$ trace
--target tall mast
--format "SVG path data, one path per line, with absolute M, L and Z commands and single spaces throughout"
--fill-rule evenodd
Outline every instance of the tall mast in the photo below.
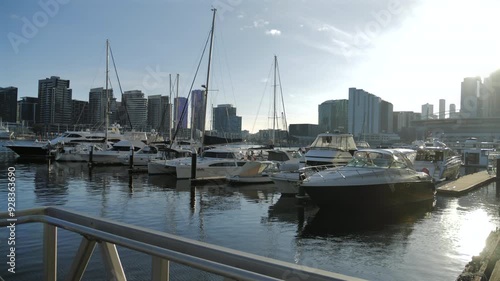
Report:
M 109 39 L 107 39 L 106 42 L 106 72 L 105 91 L 106 100 L 105 111 L 105 146 L 106 148 L 106 143 L 108 139 L 108 135 L 109 117 L 108 113 L 109 107 L 109 96 L 108 92 L 109 68 Z
M 204 100 L 203 115 L 202 130 L 201 147 L 201 151 L 203 151 L 203 145 L 205 137 L 205 126 L 206 112 L 208 96 L 209 84 L 210 72 L 212 55 L 213 43 L 214 34 L 215 22 L 215 18 L 217 9 L 213 8 L 212 7 L 213 14 L 212 25 L 211 29 L 210 44 L 208 62 L 208 64 L 206 82 L 204 86 L 205 89 L 204 94 Z
M 275 143 L 275 136 L 276 118 L 276 81 L 277 61 L 277 57 L 275 54 L 274 59 L 274 80 L 273 99 L 273 122 L 272 141 L 272 145 L 276 144 Z

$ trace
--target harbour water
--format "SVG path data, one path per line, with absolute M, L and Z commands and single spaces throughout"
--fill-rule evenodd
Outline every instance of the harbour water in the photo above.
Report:
M 438 196 L 434 205 L 422 206 L 411 211 L 379 215 L 372 212 L 332 214 L 320 212 L 311 202 L 300 202 L 293 198 L 282 197 L 274 189 L 274 185 L 232 186 L 210 183 L 192 188 L 188 182 L 165 177 L 142 174 L 128 175 L 126 167 L 96 167 L 91 170 L 83 163 L 19 163 L 14 154 L 3 147 L 0 152 L 0 210 L 7 211 L 7 168 L 16 168 L 16 210 L 44 206 L 57 206 L 90 215 L 103 217 L 255 254 L 371 280 L 455 280 L 472 257 L 479 254 L 489 233 L 500 225 L 500 192 L 493 183 L 460 197 L 446 197 Z M 27 224 L 16 227 L 16 274 L 7 271 L 7 228 L 0 229 L 0 276 L 7 280 L 40 280 L 42 272 L 42 224 Z M 150 280 L 151 257 L 118 247 L 128 280 Z M 67 271 L 81 238 L 75 234 L 60 229 L 58 260 L 60 278 Z M 171 280 L 221 280 L 223 278 L 175 264 L 171 268 Z M 95 251 L 83 280 L 105 280 L 99 252 Z

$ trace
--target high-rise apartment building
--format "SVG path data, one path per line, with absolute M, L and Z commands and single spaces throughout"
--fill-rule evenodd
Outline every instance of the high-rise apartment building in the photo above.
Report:
M 86 125 L 91 124 L 89 121 L 89 102 L 86 101 L 74 100 L 73 99 L 73 103 L 72 108 L 73 108 L 72 115 L 72 124 L 75 125 Z
M 464 79 L 461 83 L 461 94 L 460 113 L 461 117 L 466 118 L 473 118 L 478 117 L 479 102 L 478 98 L 480 94 L 480 90 L 482 87 L 482 82 L 480 77 L 469 77 Z
M 111 101 L 114 100 L 113 93 L 113 89 L 108 89 L 107 95 L 105 90 L 102 86 L 98 88 L 92 88 L 89 93 L 88 113 L 89 115 L 88 119 L 89 123 L 96 127 L 103 128 L 106 121 L 106 109 L 108 112 L 112 112 L 111 105 Z M 108 115 L 109 119 L 108 122 L 111 123 L 114 121 L 112 117 Z M 109 103 L 107 102 L 109 98 Z
M 140 131 L 145 131 L 147 126 L 147 108 L 148 110 L 147 102 L 148 102 L 141 90 L 132 90 L 130 91 L 125 91 L 123 95 L 122 107 L 125 107 L 127 113 L 129 118 L 131 128 Z
M 18 104 L 19 121 L 24 123 L 29 126 L 32 126 L 37 123 L 37 119 L 39 115 L 37 111 L 38 105 L 38 98 L 34 97 L 22 97 Z
M 237 109 L 230 104 L 223 104 L 213 108 L 213 129 L 219 133 L 217 134 L 232 133 L 241 133 L 242 120 L 241 117 L 236 115 Z
M 51 124 L 71 124 L 72 108 L 72 91 L 70 88 L 70 81 L 61 79 L 56 76 L 52 76 L 49 78 L 39 80 L 39 84 L 38 91 L 40 122 L 46 125 Z
M 347 132 L 352 134 L 355 136 L 359 136 L 363 134 L 377 134 L 381 133 L 381 105 L 382 99 L 361 89 L 349 88 L 348 117 L 348 128 Z
M 195 130 L 203 131 L 205 127 L 206 118 L 205 117 L 206 113 L 204 108 L 205 104 L 204 90 L 193 90 L 191 93 L 191 115 L 192 129 Z
M 18 87 L 11 87 L 1 88 L 0 86 L 0 117 L 3 122 L 16 122 L 17 116 L 17 103 Z
M 178 97 L 174 99 L 174 129 L 176 129 L 176 127 L 183 128 L 187 128 L 188 112 L 188 103 L 187 98 L 183 97 Z
M 333 132 L 337 131 L 342 132 L 346 132 L 348 127 L 348 100 L 344 99 L 338 100 L 329 100 L 322 103 L 318 106 L 318 123 L 319 127 L 322 132 Z
M 423 105 L 422 104 L 421 115 L 421 119 L 423 120 L 434 119 L 433 105 L 428 103 Z
M 439 119 L 445 119 L 446 113 L 446 101 L 443 99 L 439 99 L 439 111 L 438 113 Z
M 170 129 L 171 119 L 171 107 L 169 101 L 169 96 L 153 95 L 149 95 L 148 98 L 148 125 L 153 129 L 164 134 L 168 133 Z

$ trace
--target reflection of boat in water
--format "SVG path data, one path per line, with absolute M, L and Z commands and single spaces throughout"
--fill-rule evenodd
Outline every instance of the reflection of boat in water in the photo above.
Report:
M 428 174 L 415 171 L 411 162 L 401 151 L 392 149 L 364 149 L 356 152 L 352 160 L 344 167 L 327 169 L 316 173 L 304 179 L 301 186 L 314 202 L 322 208 L 342 209 L 346 210 L 361 209 L 391 208 L 408 204 L 434 199 L 435 191 L 434 181 Z
M 403 208 L 398 208 L 390 210 L 368 210 L 364 211 L 358 210 L 354 210 L 351 212 L 333 212 L 327 209 L 320 209 L 312 219 L 307 221 L 301 236 L 308 237 L 312 236 L 317 237 L 323 237 L 345 235 L 350 235 L 356 232 L 364 232 L 380 230 L 392 225 L 399 224 L 406 224 L 410 225 L 425 217 L 424 216 L 433 210 L 436 202 L 436 200 L 423 202 L 408 205 Z
M 298 199 L 294 197 L 285 196 L 281 196 L 274 204 L 270 206 L 268 212 L 268 216 L 269 220 L 273 221 L 278 220 L 276 221 L 298 224 L 300 231 L 302 228 L 304 223 L 308 218 L 313 217 L 316 212 L 318 211 L 318 207 L 311 202 Z

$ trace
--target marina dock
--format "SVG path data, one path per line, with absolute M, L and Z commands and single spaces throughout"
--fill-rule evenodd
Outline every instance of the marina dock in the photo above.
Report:
M 479 172 L 463 176 L 454 181 L 446 182 L 437 185 L 436 190 L 438 194 L 449 195 L 462 195 L 462 194 L 489 183 L 497 178 L 494 176 L 496 175 L 490 174 L 486 171 Z

